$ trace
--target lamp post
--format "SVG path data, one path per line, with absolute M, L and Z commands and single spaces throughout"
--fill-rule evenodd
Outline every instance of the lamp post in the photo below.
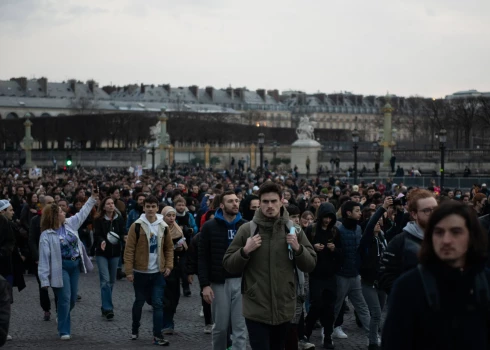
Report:
M 263 147 L 265 139 L 265 135 L 263 133 L 259 133 L 258 137 L 258 141 L 260 153 L 260 163 L 259 167 L 261 173 L 262 172 L 263 166 Z
M 375 153 L 375 170 L 376 176 L 379 176 L 380 160 L 380 140 L 373 142 L 373 146 Z
M 442 193 L 444 186 L 444 162 L 445 150 L 445 146 L 447 139 L 447 132 L 445 129 L 441 129 L 439 133 L 440 148 L 441 154 L 441 159 L 440 180 L 440 187 Z
M 357 169 L 357 153 L 359 138 L 359 133 L 357 129 L 354 129 L 352 132 L 352 137 L 354 153 L 354 184 L 357 184 L 357 178 L 358 174 Z

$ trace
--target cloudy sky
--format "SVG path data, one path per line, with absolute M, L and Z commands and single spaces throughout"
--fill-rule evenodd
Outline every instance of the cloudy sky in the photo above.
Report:
M 347 91 L 366 95 L 392 93 L 405 96 L 414 95 L 438 97 L 465 89 L 490 90 L 490 0 L 240 0 L 0 0 L 0 79 L 22 76 L 30 78 L 45 76 L 52 82 L 74 78 L 81 80 L 95 79 L 101 86 L 107 84 L 122 85 L 132 83 L 211 86 L 222 88 L 229 86 L 315 92 L 320 91 L 328 93 Z

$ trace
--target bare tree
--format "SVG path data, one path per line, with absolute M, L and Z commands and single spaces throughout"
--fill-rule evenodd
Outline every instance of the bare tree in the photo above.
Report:
M 70 104 L 70 108 L 73 109 L 77 110 L 80 114 L 93 112 L 92 111 L 98 106 L 97 100 L 93 99 L 87 97 L 81 96 L 71 100 Z
M 448 116 L 449 121 L 453 122 L 457 132 L 462 131 L 462 135 L 464 138 L 464 144 L 465 148 L 472 148 L 472 136 L 474 128 L 476 127 L 478 122 L 480 101 L 475 97 L 469 97 L 465 98 L 448 100 L 448 107 L 451 112 Z

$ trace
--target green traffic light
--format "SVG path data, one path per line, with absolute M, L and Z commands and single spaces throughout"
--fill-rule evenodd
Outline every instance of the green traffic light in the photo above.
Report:
M 67 160 L 66 163 L 67 166 L 71 166 L 72 165 L 72 161 L 71 160 Z

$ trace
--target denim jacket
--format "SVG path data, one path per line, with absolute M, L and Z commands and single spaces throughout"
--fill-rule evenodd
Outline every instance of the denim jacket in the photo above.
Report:
M 48 287 L 63 288 L 62 267 L 62 260 L 59 236 L 55 230 L 49 229 L 41 233 L 39 248 L 39 258 L 38 273 L 42 288 L 48 286 Z M 76 215 L 66 219 L 64 224 L 66 231 L 74 235 L 78 238 L 78 247 L 80 252 L 81 262 L 81 270 L 85 273 L 87 272 L 82 255 L 86 254 L 85 249 L 78 235 L 78 230 L 87 218 L 96 202 L 91 196 L 86 203 Z

